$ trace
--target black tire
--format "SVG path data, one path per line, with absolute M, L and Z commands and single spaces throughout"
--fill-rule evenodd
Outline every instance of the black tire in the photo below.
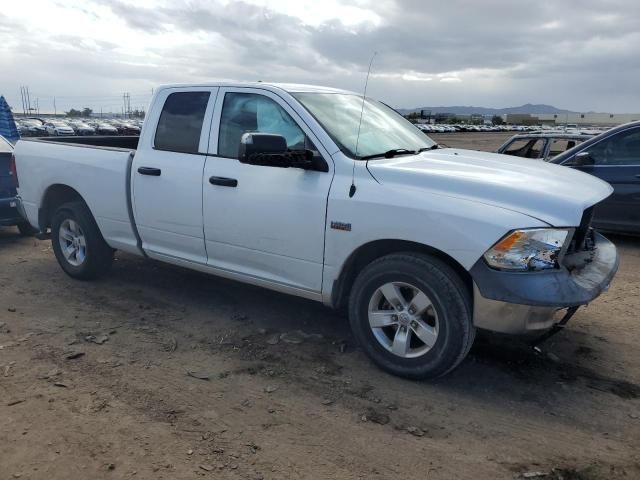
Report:
M 21 236 L 28 237 L 33 236 L 37 233 L 36 229 L 31 226 L 28 222 L 22 222 L 17 224 L 17 227 Z
M 395 375 L 413 379 L 425 379 L 443 376 L 459 365 L 469 352 L 475 337 L 475 330 L 472 319 L 472 302 L 469 290 L 455 270 L 439 259 L 425 254 L 407 252 L 387 255 L 372 262 L 362 270 L 354 282 L 349 301 L 349 317 L 352 330 L 356 339 L 369 357 L 382 369 Z M 377 340 L 369 323 L 368 311 L 371 298 L 380 287 L 388 282 L 398 282 L 410 284 L 422 290 L 429 298 L 434 310 L 438 317 L 438 333 L 434 344 L 429 350 L 417 357 L 405 358 L 392 353 Z
M 89 209 L 83 201 L 77 201 L 64 204 L 57 209 L 53 216 L 51 233 L 52 245 L 55 255 L 62 269 L 71 277 L 82 280 L 91 280 L 99 277 L 104 274 L 111 268 L 114 250 L 106 243 Z M 65 220 L 73 220 L 78 224 L 84 236 L 86 245 L 84 260 L 78 265 L 74 265 L 63 255 L 60 237 L 60 229 Z

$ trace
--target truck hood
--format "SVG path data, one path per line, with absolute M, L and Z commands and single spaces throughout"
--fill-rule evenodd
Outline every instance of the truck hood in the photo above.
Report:
M 390 159 L 368 160 L 367 168 L 376 180 L 382 184 L 395 185 L 399 188 L 418 188 L 434 194 L 462 198 L 519 212 L 543 221 L 553 226 L 578 226 L 584 210 L 609 196 L 614 191 L 609 184 L 593 176 L 570 168 L 518 157 L 458 149 L 446 148 L 425 152 L 412 156 L 403 156 Z

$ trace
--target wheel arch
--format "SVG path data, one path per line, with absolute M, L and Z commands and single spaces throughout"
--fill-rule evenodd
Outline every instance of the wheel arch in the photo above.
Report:
M 451 267 L 460 277 L 466 286 L 471 297 L 473 292 L 473 281 L 469 272 L 455 259 L 443 251 L 422 243 L 404 240 L 392 239 L 382 239 L 366 243 L 357 248 L 347 259 L 344 263 L 339 276 L 334 282 L 331 295 L 331 307 L 341 309 L 346 305 L 354 282 L 359 272 L 367 265 L 373 261 L 386 255 L 397 253 L 418 253 L 430 255 L 441 260 Z
M 73 188 L 65 184 L 53 184 L 47 188 L 43 196 L 38 213 L 38 220 L 40 231 L 44 232 L 51 227 L 51 221 L 56 210 L 62 205 L 69 202 L 80 201 L 86 204 L 85 200 L 79 192 Z

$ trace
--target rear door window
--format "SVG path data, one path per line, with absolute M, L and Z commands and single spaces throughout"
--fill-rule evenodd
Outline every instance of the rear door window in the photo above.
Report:
M 583 140 L 579 139 L 552 139 L 549 151 L 548 157 L 552 158 L 566 151 L 583 142 Z
M 187 153 L 197 153 L 198 151 L 204 118 L 210 94 L 209 92 L 177 92 L 169 95 L 165 101 L 157 126 L 154 142 L 154 147 L 159 150 Z
M 541 157 L 544 147 L 544 139 L 517 139 L 507 146 L 503 153 L 507 155 L 519 156 L 522 157 L 536 159 Z

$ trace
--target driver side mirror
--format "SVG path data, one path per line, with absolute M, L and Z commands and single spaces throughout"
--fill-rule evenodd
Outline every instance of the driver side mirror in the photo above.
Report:
M 283 154 L 287 152 L 287 145 L 285 137 L 276 134 L 254 133 L 244 133 L 241 138 L 239 149 L 239 161 L 242 163 L 253 164 L 258 158 L 266 155 Z M 260 165 L 265 164 L 261 162 Z
M 291 167 L 311 170 L 328 171 L 328 166 L 324 160 L 320 157 L 316 158 L 311 150 L 288 150 L 287 143 L 285 137 L 277 134 L 257 133 L 253 133 L 249 132 L 242 135 L 240 142 L 238 158 L 241 163 L 255 165 L 285 168 Z
M 584 151 L 579 153 L 578 153 L 574 156 L 574 160 L 571 164 L 578 166 L 591 166 L 595 164 L 595 162 L 593 158 L 588 151 Z

